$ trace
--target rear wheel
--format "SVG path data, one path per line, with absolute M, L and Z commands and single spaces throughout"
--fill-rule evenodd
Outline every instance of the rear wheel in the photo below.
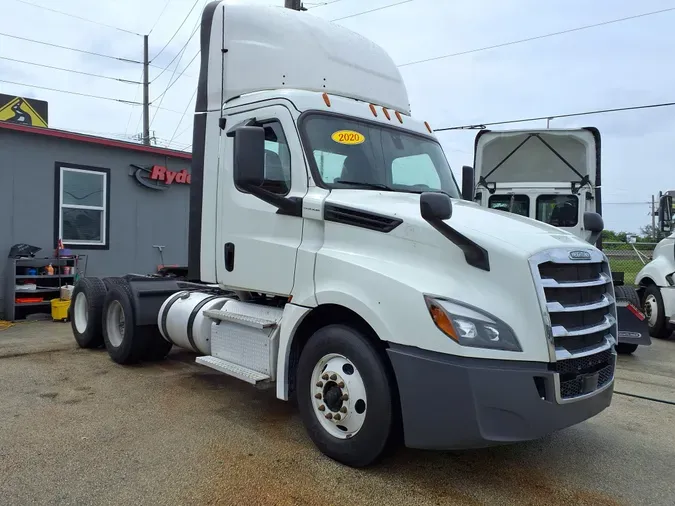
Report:
M 132 301 L 127 287 L 121 286 L 113 286 L 106 295 L 103 308 L 103 332 L 105 345 L 109 355 L 116 362 L 120 364 L 131 364 L 139 362 L 147 352 L 148 344 L 148 327 L 135 325 L 135 318 Z
M 669 337 L 672 332 L 670 328 L 665 314 L 663 301 L 659 287 L 655 285 L 650 285 L 646 287 L 644 294 L 644 311 L 647 318 L 649 328 L 649 332 L 652 337 L 664 339 Z
M 86 277 L 78 281 L 71 296 L 71 304 L 69 308 L 69 315 L 72 331 L 78 346 L 82 348 L 100 348 L 104 343 L 101 321 L 102 308 L 106 292 L 106 287 L 100 278 Z
M 378 351 L 366 337 L 358 331 L 343 325 L 330 325 L 316 331 L 302 351 L 297 370 L 297 397 L 300 414 L 310 437 L 316 446 L 327 456 L 339 462 L 354 467 L 364 467 L 374 463 L 388 450 L 395 434 L 396 405 L 392 385 L 383 359 Z

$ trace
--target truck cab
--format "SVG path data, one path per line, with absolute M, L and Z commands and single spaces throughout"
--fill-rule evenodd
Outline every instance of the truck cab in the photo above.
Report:
M 593 417 L 611 404 L 616 360 L 616 306 L 607 257 L 593 245 L 545 223 L 482 207 L 463 197 L 431 125 L 412 116 L 406 88 L 395 63 L 380 46 L 342 27 L 294 10 L 217 1 L 205 6 L 201 31 L 201 64 L 196 103 L 190 202 L 189 281 L 132 276 L 117 281 L 85 279 L 74 288 L 73 334 L 82 347 L 104 345 L 114 361 L 128 363 L 165 357 L 173 345 L 195 351 L 197 363 L 255 385 L 272 387 L 278 399 L 296 401 L 310 439 L 325 455 L 355 468 L 376 462 L 393 443 L 428 449 L 474 448 L 534 439 Z

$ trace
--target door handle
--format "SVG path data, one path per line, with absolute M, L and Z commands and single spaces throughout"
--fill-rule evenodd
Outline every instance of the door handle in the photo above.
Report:
M 234 263 L 235 245 L 230 242 L 224 244 L 224 255 L 225 267 L 228 272 L 232 272 L 234 268 Z

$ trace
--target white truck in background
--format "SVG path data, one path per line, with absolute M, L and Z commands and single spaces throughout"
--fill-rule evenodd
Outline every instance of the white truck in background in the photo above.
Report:
M 601 135 L 596 127 L 559 129 L 493 130 L 482 129 L 477 133 L 474 145 L 474 167 L 464 176 L 472 187 L 465 190 L 482 206 L 525 216 L 557 227 L 602 249 L 601 235 L 592 231 L 602 227 L 596 222 L 602 213 L 601 154 Z M 631 354 L 641 345 L 651 345 L 646 315 L 642 312 L 638 291 L 632 286 L 624 285 L 624 272 L 611 271 L 617 304 L 618 327 L 617 353 Z M 554 321 L 565 321 L 565 314 L 551 316 Z M 592 318 L 590 311 L 587 316 Z
M 614 293 L 608 261 L 600 249 L 544 223 L 488 209 L 463 199 L 440 145 L 428 123 L 412 118 L 406 88 L 395 64 L 383 49 L 358 34 L 303 12 L 217 1 L 205 6 L 201 29 L 201 65 L 196 103 L 190 200 L 189 281 L 131 274 L 120 278 L 84 278 L 75 285 L 70 312 L 74 336 L 81 347 L 105 347 L 113 360 L 121 364 L 165 358 L 173 345 L 196 352 L 196 363 L 253 384 L 274 386 L 277 399 L 295 400 L 310 438 L 325 455 L 350 466 L 368 466 L 401 439 L 409 447 L 432 449 L 474 448 L 534 439 L 594 417 L 610 405 L 613 394 L 617 333 Z M 562 314 L 566 323 L 551 323 Z
M 663 339 L 671 337 L 675 327 L 675 234 L 673 230 L 673 196 L 675 196 L 675 190 L 670 190 L 660 194 L 658 219 L 660 231 L 671 234 L 658 243 L 652 255 L 652 260 L 641 269 L 636 276 L 635 282 L 639 287 L 639 291 L 648 323 L 650 336 Z

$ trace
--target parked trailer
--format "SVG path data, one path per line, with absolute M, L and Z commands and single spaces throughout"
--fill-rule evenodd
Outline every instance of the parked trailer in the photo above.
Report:
M 165 358 L 174 345 L 195 352 L 199 364 L 256 385 L 271 385 L 280 400 L 295 399 L 309 437 L 325 455 L 353 467 L 370 465 L 401 440 L 409 447 L 433 449 L 474 448 L 534 439 L 595 416 L 611 404 L 616 358 L 616 308 L 608 261 L 600 250 L 574 236 L 561 243 L 557 228 L 485 209 L 464 200 L 430 125 L 411 116 L 406 88 L 394 62 L 378 45 L 342 27 L 290 9 L 212 2 L 204 9 L 201 31 L 201 65 L 195 110 L 190 216 L 188 280 L 130 275 L 113 279 L 84 278 L 76 284 L 71 305 L 73 333 L 81 347 L 105 346 L 112 359 L 121 364 Z M 592 330 L 551 325 L 551 315 L 564 312 L 573 326 L 590 304 L 577 301 L 587 290 L 609 295 L 593 309 L 602 318 Z

